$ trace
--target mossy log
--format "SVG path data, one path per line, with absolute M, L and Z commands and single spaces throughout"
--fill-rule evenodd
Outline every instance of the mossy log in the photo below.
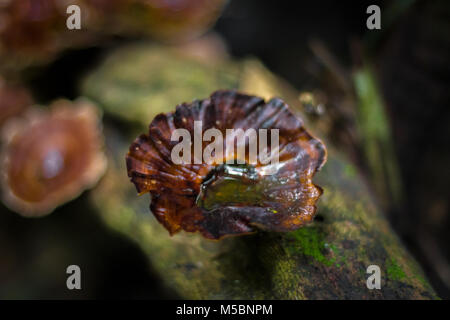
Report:
M 306 126 L 325 142 L 328 148 L 328 161 L 313 181 L 323 188 L 324 192 L 318 203 L 318 213 L 313 223 L 294 232 L 284 233 L 259 232 L 253 235 L 226 238 L 219 241 L 208 240 L 197 234 L 180 233 L 172 236 L 158 223 L 149 210 L 150 199 L 148 194 L 139 196 L 128 179 L 125 164 L 125 155 L 137 132 L 145 129 L 151 118 L 140 119 L 131 117 L 135 128 L 120 131 L 115 127 L 106 125 L 105 130 L 110 161 L 107 174 L 91 195 L 91 200 L 104 221 L 112 228 L 119 231 L 138 243 L 166 285 L 175 291 L 181 298 L 194 299 L 429 299 L 438 298 L 424 276 L 420 267 L 405 249 L 380 211 L 356 168 L 341 154 L 310 123 Z M 273 76 L 256 61 L 252 60 L 233 64 L 236 70 L 235 88 L 264 97 L 275 95 L 285 99 L 295 109 L 299 108 L 295 91 Z M 151 96 L 141 82 L 143 73 L 153 70 L 150 61 L 132 59 L 135 48 L 131 47 L 120 53 L 120 68 L 129 68 L 127 83 L 122 86 L 118 85 L 110 89 L 125 92 L 127 97 L 146 95 L 145 100 L 151 105 Z M 94 72 L 88 79 L 96 79 L 85 93 L 92 99 L 102 104 L 107 114 L 109 109 L 119 106 L 108 106 L 102 95 L 112 78 L 101 78 L 116 74 L 117 70 L 109 69 L 108 74 Z M 381 289 L 368 289 L 366 283 L 369 276 L 366 272 L 369 265 L 378 265 L 381 270 Z M 150 56 L 154 49 L 138 47 L 139 54 L 146 50 Z M 166 93 L 163 88 L 157 94 L 164 102 Z M 104 89 L 97 91 L 92 87 L 101 82 Z M 183 70 L 194 68 L 187 59 Z M 109 60 L 109 68 L 114 68 L 114 55 Z M 176 105 L 168 104 L 165 111 L 172 111 Z M 165 63 L 171 66 L 171 56 L 167 54 Z M 166 77 L 168 69 L 161 68 L 167 72 L 156 76 Z M 198 77 L 195 87 L 202 83 L 202 79 Z M 166 79 L 162 82 L 167 86 L 171 82 Z M 216 72 L 217 68 L 210 67 L 211 73 Z M 120 113 L 115 110 L 113 114 L 120 117 Z M 206 94 L 195 98 L 206 98 Z M 207 81 L 205 87 L 212 85 Z

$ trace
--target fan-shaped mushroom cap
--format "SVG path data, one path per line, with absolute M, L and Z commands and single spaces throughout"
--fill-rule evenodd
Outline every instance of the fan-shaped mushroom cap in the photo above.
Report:
M 103 146 L 103 138 L 101 134 L 101 125 L 98 109 L 88 101 L 80 100 L 72 102 L 65 100 L 59 100 L 52 103 L 50 111 L 31 109 L 22 119 L 13 119 L 5 125 L 3 133 L 4 147 L 2 154 L 2 190 L 4 203 L 13 210 L 25 216 L 41 216 L 49 213 L 58 206 L 76 197 L 84 190 L 94 185 L 104 172 L 106 168 L 106 159 L 102 150 Z
M 324 144 L 310 135 L 303 126 L 302 120 L 293 115 L 286 104 L 281 99 L 275 98 L 267 102 L 260 98 L 243 94 L 233 91 L 217 91 L 207 99 L 177 106 L 175 112 L 157 115 L 150 125 L 149 132 L 138 137 L 130 147 L 129 152 L 126 158 L 128 174 L 140 194 L 150 192 L 151 196 L 151 210 L 158 220 L 173 234 L 181 230 L 192 232 L 198 231 L 208 238 L 217 239 L 227 235 L 235 235 L 253 232 L 258 228 L 274 231 L 287 231 L 296 229 L 313 219 L 316 209 L 315 204 L 322 192 L 321 188 L 312 183 L 312 177 L 326 162 L 326 150 Z M 224 150 L 224 164 L 202 162 L 201 164 L 175 164 L 171 156 L 172 150 L 177 143 L 171 140 L 172 133 L 175 129 L 184 128 L 194 137 L 194 121 L 202 121 L 204 131 L 213 127 L 224 133 L 229 129 L 279 129 L 279 163 L 262 164 L 259 160 L 253 166 L 246 155 L 245 165 L 230 165 L 225 163 L 231 153 Z M 270 169 L 276 169 L 272 174 L 264 174 Z M 209 142 L 203 142 L 202 151 Z

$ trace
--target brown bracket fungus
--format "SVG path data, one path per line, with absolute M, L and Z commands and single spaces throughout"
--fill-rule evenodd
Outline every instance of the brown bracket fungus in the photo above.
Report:
M 225 236 L 251 233 L 259 229 L 283 232 L 297 229 L 313 219 L 316 209 L 316 202 L 322 193 L 322 189 L 312 183 L 312 177 L 326 162 L 326 150 L 323 143 L 309 134 L 303 126 L 302 120 L 295 116 L 281 99 L 274 98 L 267 102 L 261 98 L 232 91 L 217 91 L 208 98 L 178 105 L 175 112 L 157 115 L 151 123 L 148 134 L 142 134 L 131 145 L 126 159 L 128 174 L 140 194 L 151 193 L 151 210 L 158 220 L 172 234 L 182 230 L 190 232 L 199 232 L 206 238 L 219 239 Z M 178 141 L 171 141 L 172 133 L 177 129 L 185 129 L 192 136 L 196 135 L 195 126 L 196 121 L 202 121 L 203 132 L 214 127 L 224 135 L 227 129 L 257 130 L 264 129 L 278 129 L 278 162 L 263 164 L 261 152 L 257 154 L 258 162 L 252 162 L 249 156 L 250 152 L 245 152 L 241 163 L 235 164 L 228 160 L 239 160 L 239 152 L 234 152 L 234 146 L 239 151 L 239 144 L 250 150 L 249 138 L 236 141 L 234 136 L 223 138 L 224 152 L 220 162 L 195 161 L 179 163 L 173 160 L 172 153 Z M 209 141 L 200 140 L 203 151 L 208 148 Z M 196 147 L 194 142 L 191 146 L 191 160 Z M 269 169 L 273 170 L 272 174 L 266 174 Z
M 25 114 L 23 118 L 13 119 L 5 125 L 3 133 L 4 146 L 2 154 L 2 190 L 4 203 L 13 210 L 24 216 L 32 217 L 46 215 L 58 206 L 76 197 L 84 190 L 94 185 L 106 170 L 106 158 L 102 150 L 103 142 L 99 113 L 96 107 L 84 100 L 78 100 L 73 103 L 66 100 L 58 100 L 50 106 L 51 110 L 32 109 Z

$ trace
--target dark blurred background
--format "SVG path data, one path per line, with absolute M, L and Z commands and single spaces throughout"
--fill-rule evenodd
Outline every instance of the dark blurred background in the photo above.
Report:
M 224 38 L 232 57 L 256 56 L 261 59 L 270 70 L 286 79 L 297 89 L 315 88 L 320 82 L 310 71 L 316 57 L 311 49 L 311 41 L 319 39 L 342 67 L 350 71 L 361 62 L 355 47 L 364 47 L 375 65 L 392 127 L 395 153 L 398 160 L 404 192 L 401 204 L 386 209 L 389 220 L 410 251 L 420 262 L 432 284 L 442 298 L 450 298 L 450 223 L 449 206 L 450 120 L 449 101 L 450 67 L 448 61 L 450 54 L 450 1 L 404 1 L 402 7 L 390 11 L 389 18 L 385 9 L 395 7 L 395 1 L 331 1 L 323 0 L 298 2 L 288 1 L 231 0 L 213 29 Z M 44 219 L 25 219 L 2 207 L 0 217 L 0 298 L 174 298 L 173 293 L 165 290 L 151 270 L 145 257 L 138 247 L 126 238 L 107 229 L 93 212 L 87 211 L 83 205 L 85 194 Z M 61 96 L 77 98 L 77 82 L 104 54 L 109 48 L 91 47 L 86 49 L 68 51 L 29 79 L 29 83 L 38 101 L 44 103 Z M 65 266 L 78 263 L 83 269 L 83 290 L 76 292 L 67 290 L 65 286 Z M 368 31 L 366 27 L 366 8 L 371 4 L 378 4 L 382 9 L 382 31 Z M 61 258 L 57 262 L 52 259 L 56 254 Z M 117 46 L 125 41 L 117 38 Z

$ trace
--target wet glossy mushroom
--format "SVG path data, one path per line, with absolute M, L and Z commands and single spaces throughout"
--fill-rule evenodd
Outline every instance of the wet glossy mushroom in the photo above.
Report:
M 3 134 L 4 148 L 2 155 L 2 190 L 4 203 L 13 210 L 25 216 L 41 216 L 49 213 L 58 206 L 76 197 L 85 189 L 93 186 L 105 171 L 106 165 L 106 159 L 102 150 L 103 146 L 100 118 L 97 108 L 86 100 L 79 100 L 72 102 L 65 100 L 58 100 L 50 106 L 51 110 L 31 109 L 22 119 L 13 119 L 5 125 Z
M 149 192 L 151 196 L 151 210 L 158 220 L 172 234 L 182 230 L 190 232 L 199 232 L 207 238 L 218 239 L 228 235 L 246 234 L 261 229 L 284 232 L 296 229 L 313 220 L 316 209 L 316 203 L 322 192 L 321 188 L 312 183 L 312 177 L 326 162 L 326 150 L 323 143 L 309 134 L 303 126 L 302 120 L 293 115 L 286 104 L 281 99 L 275 98 L 267 102 L 260 98 L 232 91 L 217 91 L 207 99 L 178 105 L 175 112 L 157 115 L 151 123 L 148 134 L 142 134 L 132 143 L 126 158 L 128 174 L 140 194 Z M 192 145 L 191 161 L 180 163 L 173 160 L 172 152 L 178 141 L 171 141 L 172 135 L 175 129 L 185 129 L 194 136 L 194 121 L 202 121 L 204 132 L 211 128 L 216 128 L 225 135 L 226 129 L 279 129 L 279 162 L 263 164 L 260 153 L 256 162 L 249 158 L 250 152 L 245 152 L 245 160 L 240 164 L 227 164 L 227 160 L 237 160 L 238 153 L 227 147 L 227 138 L 223 139 L 224 149 L 222 161 L 194 163 L 195 145 Z M 203 141 L 203 151 L 210 142 Z M 249 148 L 248 140 L 243 140 L 247 150 Z

